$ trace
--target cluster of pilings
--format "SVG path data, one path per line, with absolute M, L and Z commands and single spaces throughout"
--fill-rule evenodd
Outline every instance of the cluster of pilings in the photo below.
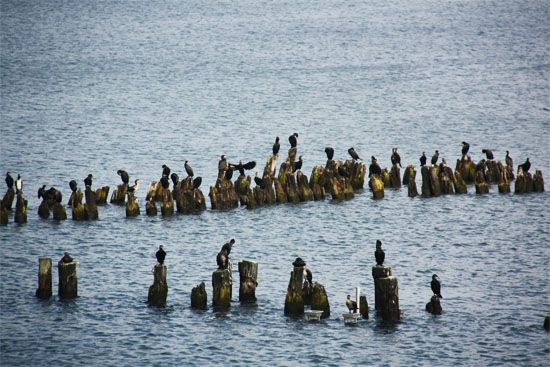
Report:
M 58 261 L 58 295 L 60 299 L 72 299 L 77 298 L 78 294 L 77 276 L 78 262 L 73 259 L 69 263 L 62 260 Z M 45 299 L 49 299 L 52 295 L 52 258 L 41 257 L 39 258 L 38 281 L 38 288 L 35 293 L 38 298 Z
M 311 284 L 303 279 L 305 268 L 305 266 L 294 266 L 294 268 L 291 272 L 285 300 L 284 313 L 289 316 L 302 316 L 305 310 L 305 306 L 310 306 L 310 310 L 315 310 L 322 311 L 321 318 L 324 319 L 330 317 L 330 307 L 327 293 L 324 286 L 318 282 Z
M 9 220 L 9 212 L 12 211 L 12 207 L 14 198 L 16 202 L 15 207 L 14 218 L 14 222 L 17 223 L 22 224 L 27 222 L 27 214 L 28 202 L 24 195 L 22 191 L 17 191 L 17 194 L 12 187 L 9 187 L 3 198 L 0 202 L 0 225 L 4 225 L 8 224 Z

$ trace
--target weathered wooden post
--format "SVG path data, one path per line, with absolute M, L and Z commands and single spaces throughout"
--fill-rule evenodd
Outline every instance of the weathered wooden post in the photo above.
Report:
M 92 191 L 90 187 L 86 187 L 85 194 L 85 202 L 86 200 L 85 209 L 85 219 L 88 220 L 97 220 L 98 218 L 98 211 L 96 197 L 96 192 Z M 74 216 L 74 211 L 73 214 Z
M 380 177 L 380 176 L 376 175 L 372 175 L 370 178 L 370 185 L 373 195 L 373 199 L 382 199 L 384 196 L 384 183 Z
M 152 198 L 146 202 L 146 214 L 149 216 L 156 216 L 158 212 L 157 205 L 156 207 L 156 202 L 154 198 Z
M 284 170 L 282 173 L 286 175 L 285 184 L 285 191 L 289 202 L 295 204 L 299 203 L 300 202 L 300 198 L 298 193 L 298 189 L 295 177 L 291 170 L 286 170 L 286 174 Z
M 400 319 L 399 301 L 398 292 L 398 279 L 394 276 L 387 276 L 389 277 L 378 278 L 375 284 L 376 290 L 380 297 L 380 307 L 377 311 L 377 315 L 380 315 L 384 321 L 395 322 Z
M 441 194 L 454 194 L 453 180 L 453 176 L 452 171 L 449 167 L 444 167 L 444 169 L 440 170 L 439 175 Z
M 415 180 L 416 176 L 416 172 L 413 165 L 409 165 L 406 169 L 404 174 L 403 181 L 404 184 L 407 185 L 408 191 L 408 196 L 410 197 L 414 197 L 418 196 L 418 193 L 416 184 Z
M 383 296 L 380 292 L 382 290 L 377 285 L 378 279 L 388 277 L 392 275 L 391 267 L 380 265 L 376 265 L 372 267 L 372 274 L 374 282 L 375 294 L 375 309 L 378 310 L 380 309 Z
M 269 177 L 272 179 L 275 177 L 276 167 L 278 155 L 269 155 L 266 161 L 262 177 Z
M 442 308 L 441 306 L 439 297 L 437 295 L 433 295 L 430 300 L 426 305 L 426 311 L 432 314 L 437 315 L 441 315 L 442 313 Z
M 400 188 L 401 186 L 400 168 L 399 168 L 398 164 L 394 164 L 391 168 L 389 173 L 390 179 L 390 187 L 393 188 Z
M 369 318 L 368 304 L 366 296 L 360 296 L 359 307 L 359 311 L 364 320 L 368 320 Z
M 47 219 L 49 217 L 50 213 L 50 206 L 48 200 L 45 198 L 44 197 L 38 208 L 38 213 L 39 217 L 43 219 Z
M 302 292 L 304 266 L 296 266 L 291 273 L 289 283 L 285 300 L 285 306 L 284 311 L 285 315 L 298 316 L 303 315 L 304 311 L 304 302 Z
M 95 195 L 96 205 L 100 205 L 107 204 L 108 192 L 109 194 L 110 187 L 108 186 L 103 186 L 105 187 L 98 188 L 95 193 Z
M 247 260 L 244 260 L 238 263 L 239 274 L 240 278 L 239 299 L 241 303 L 255 303 L 256 301 L 255 291 L 258 284 L 257 280 L 258 274 L 258 264 L 259 263 Z
M 235 185 L 235 190 L 238 197 L 241 205 L 247 205 L 247 196 L 251 190 L 250 185 L 252 180 L 250 176 L 240 175 L 239 176 L 235 182 L 234 187 Z
M 13 188 L 14 187 L 9 187 L 4 196 L 2 200 L 3 204 L 6 209 L 6 210 L 11 211 L 13 203 L 15 196 L 15 192 Z
M 461 173 L 459 171 L 455 171 L 454 174 L 454 182 L 453 180 L 454 186 L 454 190 L 456 194 L 466 194 L 467 192 L 467 187 L 466 183 L 462 177 Z
M 457 159 L 457 163 L 454 171 L 458 171 L 463 179 L 467 183 L 474 183 L 476 175 L 475 167 L 476 165 L 472 162 L 471 157 L 466 156 L 461 159 Z
M 485 179 L 484 175 L 482 171 L 478 171 L 476 175 L 475 185 L 476 193 L 477 194 L 488 194 L 489 192 L 489 186 Z
M 499 163 L 502 167 L 502 163 L 492 160 L 488 160 L 486 163 L 487 169 L 487 180 L 491 183 L 498 183 L 499 181 L 499 173 L 500 171 L 498 165 Z
M 388 168 L 384 168 L 381 173 L 380 176 L 384 184 L 385 188 L 390 188 L 391 186 L 391 180 L 390 175 L 387 169 Z
M 499 193 L 505 194 L 506 193 L 510 193 L 510 186 L 509 177 L 507 169 L 503 166 L 501 162 L 498 162 L 497 166 L 498 172 L 498 189 Z
M 359 190 L 363 189 L 366 172 L 366 165 L 362 162 L 358 162 L 350 161 L 350 183 L 353 190 Z
M 429 182 L 430 192 L 432 196 L 437 197 L 441 195 L 441 187 L 439 177 L 439 172 L 440 170 L 438 166 L 433 166 L 429 168 Z
M 71 194 L 68 203 L 69 206 L 72 207 L 77 203 L 82 203 L 83 197 L 83 195 L 80 189 L 78 189 L 76 190 L 71 192 Z
M 52 258 L 39 257 L 38 283 L 38 288 L 36 291 L 36 297 L 43 299 L 49 299 L 52 295 Z
M 71 197 L 70 201 L 72 200 L 71 206 L 72 208 L 72 218 L 73 220 L 82 221 L 86 219 L 86 206 L 82 203 L 82 199 L 83 197 L 82 193 L 79 189 L 71 195 Z
M 230 273 L 229 269 L 218 269 L 212 273 L 213 299 L 213 307 L 217 310 L 225 310 L 229 308 L 231 299 L 232 289 L 231 273 Z
M 427 197 L 433 196 L 432 195 L 430 185 L 430 169 L 429 167 L 424 165 L 421 169 L 422 183 L 421 188 L 422 196 Z
M 162 188 L 161 210 L 161 215 L 166 216 L 172 216 L 174 213 L 174 201 L 173 203 L 172 193 L 167 189 Z
M 65 262 L 62 258 L 58 263 L 58 273 L 59 279 L 58 290 L 58 294 L 61 299 L 72 299 L 78 297 L 77 276 L 77 272 L 78 262 L 72 258 L 70 262 Z
M 540 170 L 536 170 L 533 179 L 533 191 L 536 192 L 544 192 L 544 182 L 543 178 L 542 173 Z
M 211 186 L 210 189 L 209 196 L 211 200 L 211 206 L 213 210 L 225 210 L 234 208 L 238 207 L 239 203 L 239 199 L 236 192 L 233 184 L 231 181 L 224 178 L 219 178 L 216 182 L 215 186 Z
M 328 318 L 330 315 L 330 307 L 327 294 L 324 286 L 317 282 L 315 282 L 313 286 L 311 306 L 311 310 L 318 310 L 323 311 L 321 318 Z
M 132 217 L 137 216 L 140 214 L 140 210 L 138 202 L 134 195 L 134 193 L 130 192 L 128 194 L 128 200 L 126 204 L 126 217 Z
M 282 184 L 279 179 L 280 178 L 274 178 L 274 182 L 276 197 L 277 203 L 283 204 L 288 202 L 288 199 L 286 193 Z
M 167 295 L 168 291 L 167 280 L 167 269 L 166 265 L 162 264 L 156 264 L 153 269 L 154 279 L 154 283 L 149 287 L 148 296 L 148 301 L 150 305 L 161 307 L 166 304 Z
M 61 204 L 62 203 L 57 202 L 55 204 L 54 202 L 52 209 L 53 215 L 53 219 L 58 221 L 67 219 L 67 215 L 65 207 Z
M 301 202 L 302 201 L 310 201 L 314 199 L 313 192 L 309 186 L 308 178 L 299 170 L 296 175 L 297 176 L 298 190 L 298 194 Z
M 15 212 L 14 219 L 15 222 L 20 224 L 27 223 L 27 201 L 24 197 L 22 192 L 21 191 L 17 193 Z
M 119 185 L 118 185 L 116 189 L 113 191 L 111 196 L 110 203 L 115 204 L 122 205 L 125 203 L 127 190 L 128 188 L 128 184 L 124 183 Z
M 192 308 L 205 310 L 207 309 L 207 293 L 205 289 L 205 284 L 206 283 L 202 282 L 201 283 L 194 287 L 191 292 L 191 306 Z
M 0 225 L 7 225 L 9 220 L 8 217 L 8 211 L 6 207 L 5 208 L 4 203 L 1 199 L 0 201 Z

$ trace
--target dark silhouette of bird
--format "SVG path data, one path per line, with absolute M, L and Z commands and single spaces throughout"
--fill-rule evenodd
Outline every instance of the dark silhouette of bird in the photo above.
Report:
M 513 159 L 510 157 L 509 152 L 510 151 L 506 150 L 505 162 L 508 167 L 513 167 Z
M 169 181 L 168 176 L 165 176 L 163 175 L 160 180 L 160 182 L 162 186 L 164 189 L 168 189 L 169 187 Z
M 301 267 L 306 266 L 306 264 L 304 260 L 299 257 L 297 257 L 292 264 L 295 267 Z
M 298 133 L 295 133 L 289 136 L 289 142 L 291 146 L 291 148 L 293 148 L 297 146 L 297 143 Z
M 482 149 L 482 153 L 485 153 L 486 155 L 487 160 L 493 160 L 494 158 L 494 156 L 491 150 L 487 149 Z
M 46 185 L 43 185 L 42 187 L 38 189 L 38 199 L 43 198 L 44 198 L 45 201 L 46 199 L 45 194 L 46 196 L 46 191 L 45 189 Z
M 306 267 L 304 268 L 306 275 L 306 281 L 310 284 L 308 285 L 312 285 L 312 273 L 310 269 Z
M 72 192 L 76 192 L 78 188 L 77 186 L 77 182 L 75 180 L 72 180 L 69 182 L 69 186 Z
M 350 173 L 348 169 L 348 166 L 344 164 L 337 164 L 337 172 L 339 176 L 344 177 L 350 177 Z
M 194 173 L 192 168 L 188 163 L 188 161 L 185 161 L 184 166 L 186 172 L 189 178 L 194 176 Z
M 401 161 L 401 157 L 400 156 L 397 152 L 397 148 L 392 148 L 392 149 L 391 161 L 392 165 L 398 164 L 402 169 Z
M 69 263 L 73 262 L 73 258 L 70 256 L 68 252 L 64 252 L 64 255 L 61 260 L 62 263 Z
M 358 154 L 353 147 L 352 147 L 348 149 L 348 152 L 353 159 L 354 161 L 361 160 L 361 159 Z
M 279 137 L 277 136 L 274 143 L 272 149 L 274 157 L 275 156 L 277 155 L 280 149 Z
M 18 175 L 15 184 L 16 189 L 16 193 L 22 192 L 23 184 L 23 180 L 19 173 Z
M 239 164 L 229 164 L 229 167 L 233 168 L 238 170 L 240 175 L 245 175 L 245 170 L 249 170 L 255 168 L 256 166 L 256 162 L 254 161 L 250 161 L 244 164 L 240 160 Z
M 91 188 L 93 180 L 93 178 L 92 174 L 88 174 L 88 175 L 84 180 L 85 187 L 88 188 L 88 187 Z
M 382 169 L 381 168 L 378 164 L 376 158 L 373 156 L 371 156 L 371 163 L 369 167 L 369 177 L 371 177 L 373 175 L 379 175 L 382 173 Z
M 139 189 L 140 185 L 140 179 L 136 179 L 134 182 L 134 185 L 129 186 L 127 190 L 130 193 L 134 193 Z
M 302 168 L 303 162 L 302 156 L 300 155 L 298 160 L 297 161 L 293 163 L 293 170 L 294 172 L 300 170 Z
M 163 264 L 165 260 L 166 254 L 166 253 L 164 250 L 162 245 L 160 245 L 158 250 L 155 255 L 156 255 L 156 258 L 159 264 Z
M 435 166 L 436 165 L 439 158 L 439 151 L 437 150 L 435 150 L 435 154 L 432 156 L 431 160 L 431 164 Z
M 468 152 L 470 147 L 469 143 L 468 143 L 464 141 L 462 143 L 462 157 L 464 158 Z
M 258 172 L 255 173 L 254 181 L 258 187 L 262 188 L 263 190 L 265 187 L 265 183 L 263 179 L 259 177 L 258 176 Z
M 5 181 L 8 188 L 13 188 L 14 182 L 14 180 L 9 171 L 8 173 L 7 171 Z
M 423 152 L 422 155 L 419 160 L 420 160 L 420 165 L 422 166 L 426 165 L 427 158 L 425 154 L 425 152 Z
M 123 170 L 117 170 L 117 174 L 121 177 L 121 179 L 124 184 L 128 184 L 129 182 L 129 176 L 127 172 Z
M 231 180 L 233 175 L 234 169 L 235 168 L 230 167 L 225 170 L 224 177 L 227 180 Z
M 221 155 L 221 157 L 218 163 L 218 171 L 220 172 L 224 172 L 228 169 L 228 165 L 227 160 L 225 156 L 226 155 Z
M 232 239 L 227 243 L 225 243 L 220 251 L 217 255 L 216 260 L 218 267 L 218 269 L 222 270 L 230 268 L 229 267 L 229 255 L 236 240 Z
M 165 164 L 163 164 L 162 167 L 163 168 L 162 175 L 163 176 L 169 177 L 171 171 L 169 167 Z
M 175 173 L 171 173 L 170 177 L 173 183 L 173 187 L 176 187 L 178 185 L 179 181 L 179 176 Z
M 199 176 L 193 179 L 193 189 L 197 189 L 201 186 L 202 182 L 202 177 Z
M 380 240 L 377 240 L 376 243 L 375 257 L 377 265 L 383 265 L 385 258 L 385 253 L 382 249 L 381 246 L 382 244 Z
M 521 168 L 524 173 L 527 173 L 529 170 L 531 166 L 531 164 L 529 160 L 529 158 L 527 158 L 525 162 L 522 164 L 518 165 L 518 173 L 520 168 Z
M 326 157 L 327 155 L 327 160 L 332 160 L 334 155 L 334 149 L 330 147 L 326 147 L 325 149 Z
M 431 284 L 431 288 L 432 292 L 440 298 L 443 298 L 441 294 L 441 287 L 440 280 L 436 274 L 433 274 L 432 277 Z
M 347 295 L 346 304 L 350 313 L 356 313 L 357 311 L 357 303 L 351 299 L 351 295 Z

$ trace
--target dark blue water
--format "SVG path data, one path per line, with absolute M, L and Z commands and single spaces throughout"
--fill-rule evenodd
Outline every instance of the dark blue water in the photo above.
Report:
M 214 183 L 220 153 L 234 161 L 257 160 L 262 168 L 275 136 L 281 136 L 285 153 L 288 134 L 299 132 L 299 154 L 304 155 L 304 172 L 325 161 L 324 147 L 331 144 L 340 160 L 353 145 L 362 157 L 376 156 L 387 167 L 392 147 L 398 147 L 404 163 L 417 163 L 422 150 L 430 156 L 437 148 L 453 167 L 463 140 L 470 142 L 473 159 L 481 159 L 481 148 L 490 148 L 500 160 L 508 149 L 517 164 L 530 157 L 534 167 L 550 175 L 549 131 L 550 7 L 546 1 L 502 1 L 290 2 L 152 1 L 81 2 L 69 1 L 1 1 L 1 33 L 0 170 L 23 175 L 29 206 L 29 223 L 0 228 L 0 365 L 8 365 L 435 365 L 548 365 L 550 335 L 542 329 L 543 316 L 550 313 L 549 194 L 499 195 L 495 186 L 487 196 L 452 196 L 429 199 L 409 199 L 405 190 L 387 191 L 384 200 L 373 201 L 368 190 L 345 203 L 317 202 L 226 212 L 207 211 L 201 215 L 126 219 L 123 207 L 101 206 L 98 221 L 87 223 L 38 219 L 36 191 L 42 184 L 58 186 L 68 199 L 68 181 L 94 173 L 94 187 L 118 184 L 117 168 L 146 183 L 158 179 L 164 162 L 183 177 L 183 161 L 189 160 L 197 175 L 202 175 L 205 194 Z M 220 246 L 232 236 L 237 240 L 232 253 L 233 263 L 245 258 L 259 261 L 258 307 L 242 307 L 235 301 L 228 313 L 196 312 L 188 307 L 191 288 L 204 280 L 211 300 L 210 278 Z M 339 317 L 345 310 L 345 296 L 359 284 L 373 305 L 373 282 L 370 274 L 376 238 L 383 240 L 387 261 L 399 279 L 402 322 L 389 328 L 374 318 L 357 327 L 345 327 Z M 297 255 L 305 259 L 317 280 L 326 286 L 332 310 L 330 319 L 315 325 L 283 316 L 284 299 L 292 262 Z M 67 250 L 79 261 L 79 298 L 73 302 L 40 301 L 35 298 L 38 256 L 58 258 Z M 149 308 L 146 303 L 155 251 L 161 243 L 166 247 L 169 285 L 168 306 L 163 309 Z M 444 315 L 435 318 L 423 310 L 431 294 L 429 283 L 433 272 L 441 277 Z M 137 194 L 144 211 L 145 188 Z M 54 291 L 57 286 L 57 272 L 54 268 Z

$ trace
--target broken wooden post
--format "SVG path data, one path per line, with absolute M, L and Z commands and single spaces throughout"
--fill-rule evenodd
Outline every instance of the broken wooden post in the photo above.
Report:
M 349 161 L 350 167 L 349 171 L 350 173 L 350 183 L 353 190 L 360 190 L 364 188 L 364 183 L 366 172 L 366 165 L 362 162 Z
M 389 277 L 378 278 L 375 284 L 376 289 L 376 293 L 378 293 L 381 298 L 379 301 L 379 307 L 377 310 L 377 315 L 381 316 L 384 321 L 395 322 L 400 319 L 399 301 L 398 292 L 398 279 L 394 276 L 387 276 Z
M 263 178 L 268 177 L 272 179 L 275 177 L 276 167 L 278 155 L 269 155 L 266 161 L 266 162 L 262 176 Z
M 314 200 L 322 200 L 325 198 L 324 177 L 324 168 L 321 166 L 314 166 L 311 173 L 309 185 L 312 190 Z
M 160 204 L 161 210 L 161 215 L 164 216 L 172 216 L 174 213 L 174 204 L 171 191 L 167 189 L 162 188 L 162 192 L 161 205 Z
M 233 184 L 231 181 L 224 178 L 219 178 L 216 182 L 215 186 L 211 186 L 210 189 L 209 195 L 211 202 L 211 206 L 213 210 L 226 210 L 238 207 L 239 203 L 239 199 L 236 192 Z
M 368 320 L 369 318 L 368 304 L 366 296 L 360 296 L 359 307 L 359 311 L 364 320 Z
M 137 216 L 140 214 L 140 210 L 138 202 L 136 198 L 135 197 L 134 193 L 130 192 L 128 194 L 128 200 L 126 204 L 126 217 L 132 217 Z
M 8 211 L 6 207 L 4 206 L 4 202 L 0 200 L 0 225 L 7 225 L 9 220 L 8 217 Z
M 299 203 L 300 199 L 298 191 L 298 187 L 296 181 L 296 179 L 293 173 L 289 168 L 288 170 L 284 171 L 283 170 L 283 175 L 285 175 L 285 186 L 284 184 L 286 194 L 287 196 L 288 202 L 295 204 Z
M 370 176 L 370 181 L 369 185 L 371 188 L 373 196 L 373 199 L 382 199 L 384 196 L 384 183 L 380 177 L 381 176 L 375 175 Z
M 156 206 L 156 201 L 153 199 L 155 198 L 152 198 L 146 202 L 146 214 L 149 216 L 156 216 L 158 212 L 158 210 Z
M 105 187 L 98 188 L 95 193 L 95 195 L 96 205 L 100 205 L 107 204 L 107 199 L 110 188 L 109 186 L 103 186 Z
M 497 166 L 498 172 L 498 189 L 499 193 L 505 194 L 506 193 L 510 193 L 510 188 L 509 175 L 507 169 L 503 166 L 501 162 L 498 162 Z
M 258 284 L 257 280 L 258 274 L 258 264 L 259 263 L 247 260 L 242 260 L 238 265 L 240 280 L 239 295 L 239 299 L 241 303 L 255 303 L 256 301 L 255 291 Z
M 14 222 L 21 224 L 26 223 L 27 223 L 27 205 L 28 203 L 26 199 L 24 199 L 23 193 L 24 192 L 20 191 L 17 193 L 16 200 L 16 205 L 15 209 Z
M 85 219 L 88 220 L 97 220 L 98 218 L 98 211 L 96 197 L 96 193 L 88 186 L 86 189 L 84 194 L 86 203 L 85 206 Z
M 229 308 L 231 299 L 232 289 L 231 273 L 230 273 L 229 269 L 218 270 L 214 271 L 212 275 L 213 297 L 213 307 L 217 310 L 225 310 Z
M 498 163 L 496 161 L 492 160 L 487 160 L 486 162 L 487 172 L 486 176 L 489 183 L 498 183 L 499 181 L 499 170 Z
M 430 169 L 429 167 L 424 165 L 421 169 L 422 183 L 421 188 L 422 196 L 427 197 L 433 196 L 432 195 L 432 194 L 430 186 Z
M 49 299 L 52 295 L 52 258 L 39 257 L 38 283 L 38 288 L 35 293 L 36 297 L 43 299 Z
M 381 278 L 387 277 L 392 275 L 392 272 L 391 267 L 380 265 L 376 265 L 372 267 L 372 276 L 374 281 L 375 289 L 375 309 L 378 310 L 381 306 L 382 295 L 379 292 L 377 285 L 377 280 Z
M 148 303 L 153 306 L 161 307 L 166 304 L 167 295 L 168 291 L 167 280 L 167 269 L 166 265 L 157 263 L 153 269 L 154 279 L 154 283 L 149 287 L 148 296 Z
M 4 196 L 2 200 L 3 204 L 6 209 L 6 210 L 11 211 L 12 209 L 13 202 L 15 197 L 15 192 L 13 188 L 14 187 L 9 187 Z
M 454 181 L 453 179 L 455 195 L 456 194 L 466 194 L 467 192 L 467 187 L 466 183 L 462 177 L 461 173 L 459 171 L 455 171 L 454 174 Z
M 274 178 L 274 182 L 276 197 L 277 203 L 283 204 L 288 202 L 288 197 L 287 199 L 286 193 L 282 184 L 279 179 L 280 178 Z
M 453 179 L 453 175 L 452 170 L 448 167 L 443 167 L 443 169 L 440 169 L 439 175 L 439 179 L 441 194 L 445 195 L 446 194 L 454 194 Z
M 484 175 L 482 171 L 478 171 L 476 175 L 475 185 L 476 193 L 477 194 L 488 194 L 489 192 L 489 186 L 485 179 Z
M 388 168 L 384 168 L 381 173 L 380 176 L 381 180 L 382 179 L 385 188 L 390 188 L 391 186 L 391 180 L 390 175 L 387 169 Z
M 542 173 L 540 170 L 536 170 L 534 175 L 533 178 L 533 191 L 536 192 L 544 192 L 544 182 L 543 178 Z
M 413 165 L 409 165 L 406 169 L 404 175 L 403 182 L 406 186 L 407 184 L 408 192 L 408 196 L 410 197 L 414 197 L 418 196 L 418 193 L 416 184 L 415 180 L 416 176 L 416 172 Z
M 72 206 L 72 218 L 73 220 L 82 221 L 86 219 L 86 206 L 82 203 L 82 199 L 83 197 L 82 193 L 79 189 L 77 192 L 73 192 L 71 196 L 72 203 L 71 208 Z
M 191 292 L 191 306 L 192 308 L 205 310 L 207 309 L 207 293 L 205 289 L 205 284 L 206 283 L 202 282 L 201 283 L 194 287 Z
M 313 284 L 310 283 L 306 281 L 303 285 L 302 290 L 302 297 L 305 305 L 307 306 L 307 305 L 311 306 L 312 302 L 313 292 Z
M 235 182 L 234 187 L 235 187 L 235 191 L 239 199 L 241 205 L 247 205 L 247 196 L 252 189 L 251 190 L 250 185 L 252 180 L 250 176 L 240 175 L 239 176 Z
M 431 196 L 437 197 L 441 195 L 441 186 L 439 178 L 439 172 L 440 170 L 438 166 L 433 166 L 429 168 L 429 184 Z
M 297 266 L 299 267 L 294 267 L 294 269 L 291 273 L 285 301 L 284 313 L 285 315 L 298 316 L 303 315 L 304 311 L 304 302 L 302 292 L 304 266 Z
M 398 164 L 394 164 L 391 168 L 389 173 L 390 179 L 390 187 L 393 188 L 400 188 L 401 186 L 400 168 L 399 168 Z
M 38 208 L 38 213 L 39 217 L 43 219 L 47 219 L 49 217 L 50 213 L 50 209 L 49 200 L 48 200 L 45 198 L 43 198 Z
M 126 195 L 128 187 L 128 184 L 124 183 L 119 185 L 118 185 L 116 189 L 113 191 L 111 196 L 110 203 L 115 204 L 122 205 L 125 203 L 126 199 Z
M 65 207 L 60 203 L 59 202 L 55 202 L 52 207 L 53 217 L 53 219 L 58 221 L 67 219 L 67 215 Z
M 301 170 L 298 170 L 296 175 L 297 179 L 298 189 L 298 194 L 301 202 L 302 201 L 310 201 L 314 199 L 313 192 L 310 187 L 309 184 L 307 176 L 302 173 Z
M 466 156 L 461 159 L 457 159 L 457 163 L 455 168 L 455 172 L 458 171 L 463 179 L 467 183 L 474 183 L 476 175 L 475 169 L 476 165 L 474 164 L 469 156 Z
M 441 315 L 442 313 L 442 309 L 439 297 L 437 295 L 433 295 L 430 300 L 426 305 L 426 311 L 432 314 L 437 315 Z
M 78 297 L 77 276 L 77 272 L 78 262 L 72 258 L 70 262 L 64 262 L 62 258 L 58 263 L 58 273 L 59 279 L 58 290 L 58 294 L 61 299 L 72 299 Z
M 77 190 L 72 192 L 68 202 L 68 204 L 71 208 L 72 207 L 78 203 L 82 203 L 83 198 L 83 194 L 80 189 Z
M 324 286 L 317 282 L 313 283 L 312 295 L 311 306 L 311 310 L 318 310 L 323 311 L 321 318 L 328 318 L 330 315 L 330 307 L 327 294 Z

